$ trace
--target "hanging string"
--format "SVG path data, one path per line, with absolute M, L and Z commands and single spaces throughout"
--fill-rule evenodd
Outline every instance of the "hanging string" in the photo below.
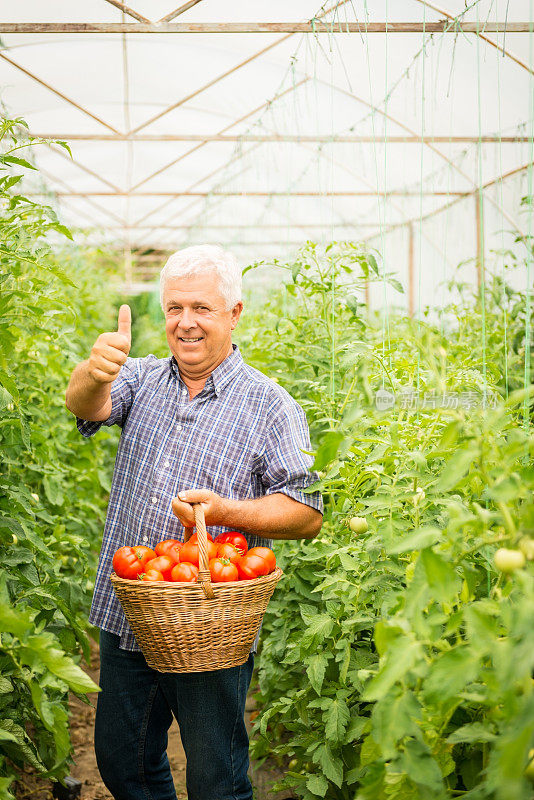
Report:
M 365 20 L 364 24 L 365 32 L 365 42 L 369 92 L 369 96 L 372 109 L 370 114 L 372 129 L 373 149 L 375 172 L 375 178 L 379 219 L 379 224 L 382 254 L 384 254 L 384 241 L 385 229 L 383 215 L 383 209 L 378 192 L 380 181 L 378 167 L 378 161 L 376 141 L 376 127 L 375 123 L 376 115 L 376 110 L 373 95 L 370 62 L 368 24 L 369 26 L 369 13 L 367 0 L 364 0 Z M 386 295 L 384 289 L 384 308 L 382 312 L 382 358 L 383 362 L 385 358 L 386 345 L 384 315 L 387 309 Z M 382 369 L 382 389 L 384 389 L 386 381 L 385 371 Z M 385 283 L 385 270 L 384 259 L 382 256 L 382 267 L 383 283 Z
M 503 312 L 503 326 L 504 330 L 503 345 L 504 368 L 505 397 L 508 398 L 508 326 L 507 303 L 505 265 L 505 256 L 504 227 L 501 220 L 501 267 L 502 289 L 501 299 Z M 501 208 L 504 208 L 503 183 L 502 177 L 504 170 L 502 156 L 502 137 L 501 100 L 501 53 L 496 48 L 497 70 L 497 88 L 498 132 L 499 141 L 498 146 L 499 171 L 500 178 L 497 184 L 497 190 Z M 498 0 L 495 14 L 497 23 L 500 17 L 499 13 Z M 503 48 L 504 46 L 504 34 L 503 32 Z M 508 13 L 508 3 L 507 5 L 506 13 Z M 499 35 L 499 31 L 497 31 L 497 38 Z
M 422 251 L 423 237 L 423 187 L 424 165 L 424 147 L 425 125 L 425 103 L 426 51 L 426 3 L 423 3 L 423 44 L 422 65 L 421 88 L 421 122 L 420 177 L 419 240 L 418 288 L 418 304 L 417 319 L 419 323 L 421 319 L 421 299 L 422 295 L 421 286 L 423 255 Z M 420 349 L 418 346 L 417 351 L 417 397 L 419 397 L 420 387 L 420 376 L 421 356 Z M 419 417 L 419 404 L 417 410 L 417 420 Z
M 336 352 L 336 328 L 335 324 L 336 316 L 336 311 L 335 307 L 336 297 L 335 256 L 332 248 L 330 257 L 331 263 L 331 386 L 332 408 L 335 409 L 335 374 L 336 360 L 335 356 Z M 335 133 L 334 112 L 334 64 L 333 41 L 333 28 L 335 20 L 335 13 L 334 13 L 329 34 L 330 72 L 330 78 L 331 86 L 330 91 L 331 135 L 333 141 Z M 334 186 L 334 146 L 332 140 L 330 146 L 330 191 L 331 195 L 330 212 L 330 243 L 332 244 L 334 240 L 334 198 L 333 194 Z
M 478 179 L 478 214 L 479 224 L 477 228 L 477 254 L 479 258 L 478 268 L 480 277 L 481 311 L 482 333 L 483 384 L 483 409 L 487 408 L 487 398 L 486 327 L 485 286 L 485 243 L 483 194 L 482 155 L 482 120 L 480 46 L 479 7 L 477 3 L 476 10 L 476 23 L 477 27 L 476 38 L 477 70 L 477 92 L 478 114 L 478 147 L 477 151 Z
M 385 7 L 385 92 L 384 119 L 384 185 L 383 208 L 383 223 L 381 239 L 383 270 L 382 268 L 383 283 L 383 296 L 384 308 L 382 316 L 382 336 L 383 346 L 382 350 L 384 359 L 385 343 L 387 335 L 387 339 L 389 358 L 389 368 L 392 369 L 392 356 L 390 343 L 389 316 L 389 309 L 387 299 L 386 266 L 387 264 L 387 240 L 386 236 L 387 216 L 387 201 L 388 179 L 387 161 L 388 105 L 389 100 L 388 85 L 388 0 L 386 0 Z
M 530 416 L 529 411 L 530 399 L 526 391 L 530 386 L 531 380 L 530 372 L 531 338 L 532 329 L 531 324 L 531 272 L 533 256 L 533 226 L 534 204 L 533 181 L 534 143 L 534 93 L 530 84 L 529 108 L 530 120 L 529 149 L 529 167 L 527 172 L 528 216 L 527 263 L 526 311 L 525 322 L 525 346 L 524 379 L 525 397 L 523 407 L 523 422 L 526 434 L 530 427 Z M 531 23 L 529 38 L 529 66 L 534 68 L 534 31 Z M 530 22 L 534 21 L 534 0 L 530 0 Z M 526 451 L 525 460 L 528 464 L 528 439 L 525 444 Z

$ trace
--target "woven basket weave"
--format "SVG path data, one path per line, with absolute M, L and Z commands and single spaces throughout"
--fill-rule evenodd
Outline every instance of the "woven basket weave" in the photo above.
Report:
M 208 564 L 207 535 L 202 507 L 197 503 L 194 507 L 199 547 L 199 568 L 198 583 L 136 581 L 123 579 L 112 573 L 111 582 L 138 643 L 149 666 L 160 672 L 200 672 L 242 665 L 247 659 L 269 600 L 283 573 L 278 566 L 271 574 L 250 580 L 211 584 Z M 185 529 L 185 541 L 191 536 L 192 529 Z

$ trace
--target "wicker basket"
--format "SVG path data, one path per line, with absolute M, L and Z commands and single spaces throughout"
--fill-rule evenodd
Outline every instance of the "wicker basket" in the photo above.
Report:
M 207 535 L 202 507 L 198 503 L 194 507 L 199 546 L 199 568 L 198 583 L 136 581 L 123 579 L 112 573 L 111 580 L 126 617 L 149 666 L 160 672 L 199 672 L 236 666 L 244 663 L 247 659 L 269 600 L 283 573 L 278 566 L 271 574 L 250 580 L 212 584 L 208 567 Z M 185 541 L 190 537 L 193 529 L 185 529 Z

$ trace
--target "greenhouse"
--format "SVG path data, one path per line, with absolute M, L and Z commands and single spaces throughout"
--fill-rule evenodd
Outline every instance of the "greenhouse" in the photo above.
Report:
M 97 0 L 3 3 L 0 24 L 1 173 L 0 272 L 0 549 L 0 799 L 233 800 L 532 800 L 534 796 L 534 439 L 533 431 L 534 145 L 534 0 L 347 0 L 244 3 Z

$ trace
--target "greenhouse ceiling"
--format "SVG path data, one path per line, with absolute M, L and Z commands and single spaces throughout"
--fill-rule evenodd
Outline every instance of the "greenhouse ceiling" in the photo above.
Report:
M 319 9 L 312 0 L 219 3 L 214 0 L 191 0 L 178 6 L 157 0 L 132 0 L 132 6 L 113 0 L 80 3 L 31 0 L 17 4 L 2 0 L 0 68 L 1 97 L 8 115 L 25 119 L 32 137 L 50 140 L 31 149 L 45 184 L 26 179 L 26 194 L 56 203 L 63 221 L 86 236 L 131 250 L 171 250 L 190 243 L 216 241 L 233 248 L 244 261 L 274 256 L 307 240 L 362 239 L 377 246 L 399 231 L 404 260 L 413 260 L 414 236 L 430 241 L 432 252 L 443 251 L 443 239 L 452 240 L 449 257 L 474 255 L 487 245 L 480 232 L 527 237 L 532 220 L 520 205 L 532 184 L 534 102 L 532 0 L 446 0 L 446 4 L 413 0 L 333 0 Z M 52 140 L 67 141 L 73 157 Z M 440 219 L 446 234 L 428 227 Z

